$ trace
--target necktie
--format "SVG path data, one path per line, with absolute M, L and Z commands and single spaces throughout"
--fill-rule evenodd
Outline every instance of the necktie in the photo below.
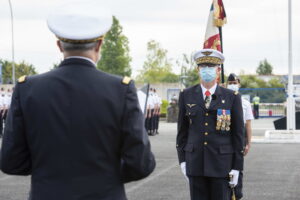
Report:
M 208 110 L 211 100 L 211 93 L 207 90 L 205 93 L 205 106 Z

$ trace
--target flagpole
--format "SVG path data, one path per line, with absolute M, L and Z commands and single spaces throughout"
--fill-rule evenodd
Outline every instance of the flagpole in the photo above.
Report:
M 219 32 L 221 45 L 220 44 L 221 48 L 221 52 L 223 53 L 223 44 L 222 31 L 222 27 L 217 27 L 219 28 Z M 224 83 L 225 82 L 224 78 L 225 80 L 224 75 L 224 64 L 221 64 L 221 83 Z
M 289 0 L 288 3 L 288 70 L 288 90 L 287 109 L 287 130 L 295 130 L 295 101 L 293 93 L 293 66 L 292 47 L 292 0 Z
M 12 84 L 15 85 L 15 62 L 14 47 L 14 28 L 13 13 L 12 5 L 10 0 L 8 0 L 10 8 L 11 20 L 11 32 L 12 42 L 11 40 L 12 44 L 11 42 L 12 48 Z

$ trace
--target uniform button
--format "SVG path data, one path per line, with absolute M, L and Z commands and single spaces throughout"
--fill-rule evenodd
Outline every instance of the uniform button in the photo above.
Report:
M 204 145 L 207 145 L 209 143 L 205 142 L 204 141 Z
M 208 116 L 210 114 L 207 113 L 204 115 Z
M 208 123 L 205 123 L 205 126 L 208 126 Z
M 205 132 L 206 137 L 208 134 L 208 132 Z

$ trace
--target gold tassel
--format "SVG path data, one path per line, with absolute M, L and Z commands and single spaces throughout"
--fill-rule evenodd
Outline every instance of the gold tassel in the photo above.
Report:
M 232 195 L 231 200 L 236 200 L 235 191 L 234 192 L 234 187 L 235 186 L 231 185 L 230 186 L 232 190 Z M 232 181 L 233 177 L 232 175 L 229 175 L 230 181 Z
M 235 191 L 234 190 L 234 186 L 232 189 L 232 200 L 236 200 Z

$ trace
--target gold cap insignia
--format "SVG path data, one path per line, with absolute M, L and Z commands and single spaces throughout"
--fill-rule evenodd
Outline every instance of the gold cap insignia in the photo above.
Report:
M 131 79 L 132 78 L 130 78 L 126 76 L 125 76 L 122 81 L 122 83 L 128 85 L 130 83 Z
M 237 91 L 235 91 L 234 94 L 236 95 L 240 92 Z
M 197 59 L 196 60 L 196 64 L 209 63 L 220 65 L 223 63 L 221 59 L 217 57 L 213 57 L 205 56 L 206 57 L 201 57 Z
M 26 75 L 23 75 L 25 76 L 21 76 L 18 80 L 18 83 L 22 83 L 26 81 Z
M 201 53 L 207 56 L 211 55 L 213 53 L 209 51 L 205 51 L 207 52 L 203 52 Z

